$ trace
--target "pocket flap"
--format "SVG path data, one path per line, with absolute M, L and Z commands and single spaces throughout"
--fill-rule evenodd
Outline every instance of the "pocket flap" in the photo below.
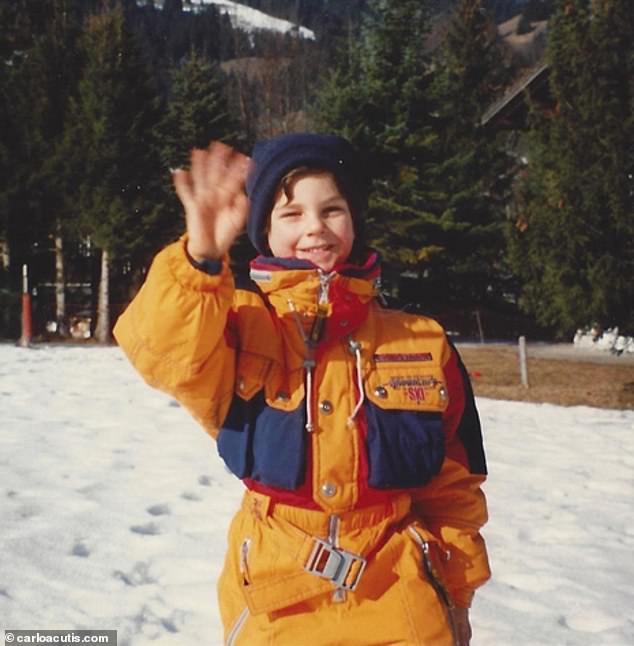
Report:
M 424 368 L 400 364 L 396 366 L 385 366 L 375 367 L 366 378 L 365 390 L 367 398 L 379 408 L 390 410 L 400 410 L 438 412 L 446 410 L 448 403 L 448 393 L 442 368 L 438 366 L 426 365 Z
M 237 364 L 235 387 L 236 394 L 245 400 L 250 400 L 255 394 L 261 390 L 266 382 L 271 366 L 272 360 L 263 356 L 243 351 L 239 353 Z
M 296 370 L 289 373 L 285 373 L 279 364 L 274 364 L 271 369 L 267 377 L 265 385 L 265 392 L 266 402 L 269 407 L 288 412 L 296 410 L 301 403 L 304 397 L 304 373 L 302 369 Z

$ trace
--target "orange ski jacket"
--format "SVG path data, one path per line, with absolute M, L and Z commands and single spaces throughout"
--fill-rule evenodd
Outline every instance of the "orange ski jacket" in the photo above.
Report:
M 425 317 L 384 309 L 374 300 L 380 269 L 376 254 L 371 254 L 364 266 L 343 266 L 328 275 L 303 262 L 260 257 L 251 264 L 250 278 L 234 277 L 225 260 L 207 272 L 195 267 L 187 257 L 184 238 L 159 252 L 139 293 L 120 318 L 114 330 L 117 341 L 147 382 L 177 398 L 217 442 L 219 452 L 231 471 L 254 492 L 286 505 L 334 514 L 349 514 L 406 494 L 411 501 L 411 511 L 438 542 L 447 557 L 443 565 L 443 579 L 455 605 L 468 606 L 474 590 L 489 577 L 486 549 L 479 532 L 487 517 L 485 498 L 480 488 L 487 474 L 480 427 L 469 380 L 456 352 L 437 323 Z

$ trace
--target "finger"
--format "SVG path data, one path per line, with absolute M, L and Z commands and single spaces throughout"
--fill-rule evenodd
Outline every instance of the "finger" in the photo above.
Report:
M 181 169 L 177 169 L 172 172 L 172 180 L 177 194 L 186 211 L 192 207 L 195 201 L 192 180 L 190 173 Z
M 246 224 L 249 203 L 246 195 L 243 193 L 235 196 L 232 206 L 232 223 L 237 233 L 240 233 L 244 228 Z
M 227 162 L 223 184 L 226 189 L 235 194 L 244 194 L 245 190 L 245 184 L 250 161 L 248 157 L 234 150 Z
M 208 151 L 199 149 L 193 149 L 191 155 L 191 173 L 192 183 L 195 195 L 201 195 L 210 188 L 210 161 Z
M 214 169 L 219 175 L 218 179 L 224 183 L 224 178 L 229 178 L 233 184 L 238 183 L 240 184 L 245 182 L 249 164 L 250 158 L 231 147 L 219 141 L 215 141 L 210 144 L 208 150 L 210 159 L 213 161 Z
M 208 180 L 215 186 L 223 186 L 232 157 L 233 149 L 220 141 L 213 141 L 207 150 L 208 168 L 209 175 Z

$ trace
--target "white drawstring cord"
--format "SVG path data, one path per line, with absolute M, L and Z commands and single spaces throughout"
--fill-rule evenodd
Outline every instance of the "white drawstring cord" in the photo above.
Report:
M 305 395 L 306 415 L 306 423 L 305 428 L 307 432 L 312 433 L 314 429 L 312 410 L 312 379 L 313 367 L 305 362 L 306 391 Z
M 351 338 L 349 340 L 349 349 L 355 354 L 356 364 L 356 371 L 358 395 L 358 400 L 352 414 L 348 417 L 347 424 L 349 427 L 353 425 L 356 417 L 364 402 L 365 398 L 362 375 L 362 367 L 361 344 Z

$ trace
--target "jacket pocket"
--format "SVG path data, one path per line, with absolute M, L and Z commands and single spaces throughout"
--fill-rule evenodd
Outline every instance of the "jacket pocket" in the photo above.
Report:
M 454 605 L 445 585 L 441 564 L 444 553 L 436 538 L 432 536 L 425 530 L 415 524 L 408 525 L 408 532 L 420 548 L 421 554 L 421 564 L 423 573 L 426 579 L 432 586 L 438 595 L 439 599 L 448 610 L 453 609 Z
M 427 483 L 440 471 L 445 455 L 445 444 L 442 420 L 442 414 L 448 404 L 443 370 L 439 365 L 396 363 L 389 365 L 376 366 L 367 376 L 365 386 L 366 397 L 365 410 L 367 425 L 366 445 L 369 469 L 368 483 L 372 487 L 382 489 L 419 487 Z
M 262 388 L 258 393 L 246 402 L 239 396 L 234 396 L 227 416 L 218 436 L 217 443 L 219 453 L 233 474 L 241 479 L 250 478 L 263 484 L 293 491 L 303 483 L 306 469 L 306 452 L 305 413 L 302 405 L 292 411 L 278 410 L 267 405 Z
M 366 447 L 369 467 L 368 483 L 372 487 L 382 489 L 407 488 L 423 486 L 439 473 L 445 456 L 445 446 L 441 413 L 435 412 L 418 412 L 398 410 L 385 410 L 368 401 L 365 406 L 367 425 Z
M 457 629 L 454 619 L 453 613 L 455 605 L 445 585 L 442 570 L 442 560 L 445 555 L 438 540 L 417 524 L 414 523 L 408 526 L 407 531 L 420 548 L 422 573 L 425 579 L 433 588 L 446 614 L 447 622 L 451 631 L 454 644 L 458 646 Z

